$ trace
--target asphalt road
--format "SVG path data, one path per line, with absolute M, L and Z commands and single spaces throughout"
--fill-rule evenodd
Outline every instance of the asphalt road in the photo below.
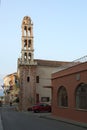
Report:
M 30 113 L 32 114 L 21 112 L 17 112 L 12 109 L 14 108 L 8 107 L 4 107 L 6 108 L 1 108 L 0 112 L 2 120 L 3 128 L 3 130 L 85 130 L 87 129 L 77 126 L 76 126 L 62 122 L 61 122 L 54 120 L 42 118 L 39 118 L 41 117 L 37 115 L 39 114 Z

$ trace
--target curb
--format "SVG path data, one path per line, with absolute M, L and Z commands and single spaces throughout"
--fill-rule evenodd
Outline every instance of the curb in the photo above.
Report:
M 55 117 L 51 116 L 38 116 L 41 118 L 49 119 L 58 121 L 70 124 L 77 126 L 82 127 L 87 129 L 87 123 L 83 123 L 69 120 Z

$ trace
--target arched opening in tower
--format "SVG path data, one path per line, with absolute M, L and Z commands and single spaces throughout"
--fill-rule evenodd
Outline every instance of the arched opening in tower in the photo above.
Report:
M 24 30 L 24 36 L 27 36 L 27 27 L 25 25 Z
M 28 48 L 30 51 L 31 45 L 31 40 L 28 40 Z
M 31 34 L 31 28 L 29 26 L 28 31 L 28 36 L 32 35 Z
M 24 60 L 27 60 L 27 53 L 25 53 L 24 56 Z
M 26 51 L 27 47 L 27 40 L 24 40 L 24 48 Z
M 28 59 L 31 60 L 31 53 L 28 54 Z

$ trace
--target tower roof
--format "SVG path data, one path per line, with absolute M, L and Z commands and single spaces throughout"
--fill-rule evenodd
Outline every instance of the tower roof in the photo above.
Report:
M 32 23 L 31 17 L 27 16 L 26 15 L 23 19 L 22 24 L 27 24 Z

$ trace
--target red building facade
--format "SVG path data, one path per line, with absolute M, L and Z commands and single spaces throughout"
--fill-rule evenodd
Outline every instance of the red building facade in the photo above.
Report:
M 55 116 L 61 117 L 61 118 L 73 120 L 75 121 L 87 123 L 87 62 L 83 62 L 85 63 L 80 63 L 71 67 L 64 69 L 58 72 L 52 74 L 52 114 Z

